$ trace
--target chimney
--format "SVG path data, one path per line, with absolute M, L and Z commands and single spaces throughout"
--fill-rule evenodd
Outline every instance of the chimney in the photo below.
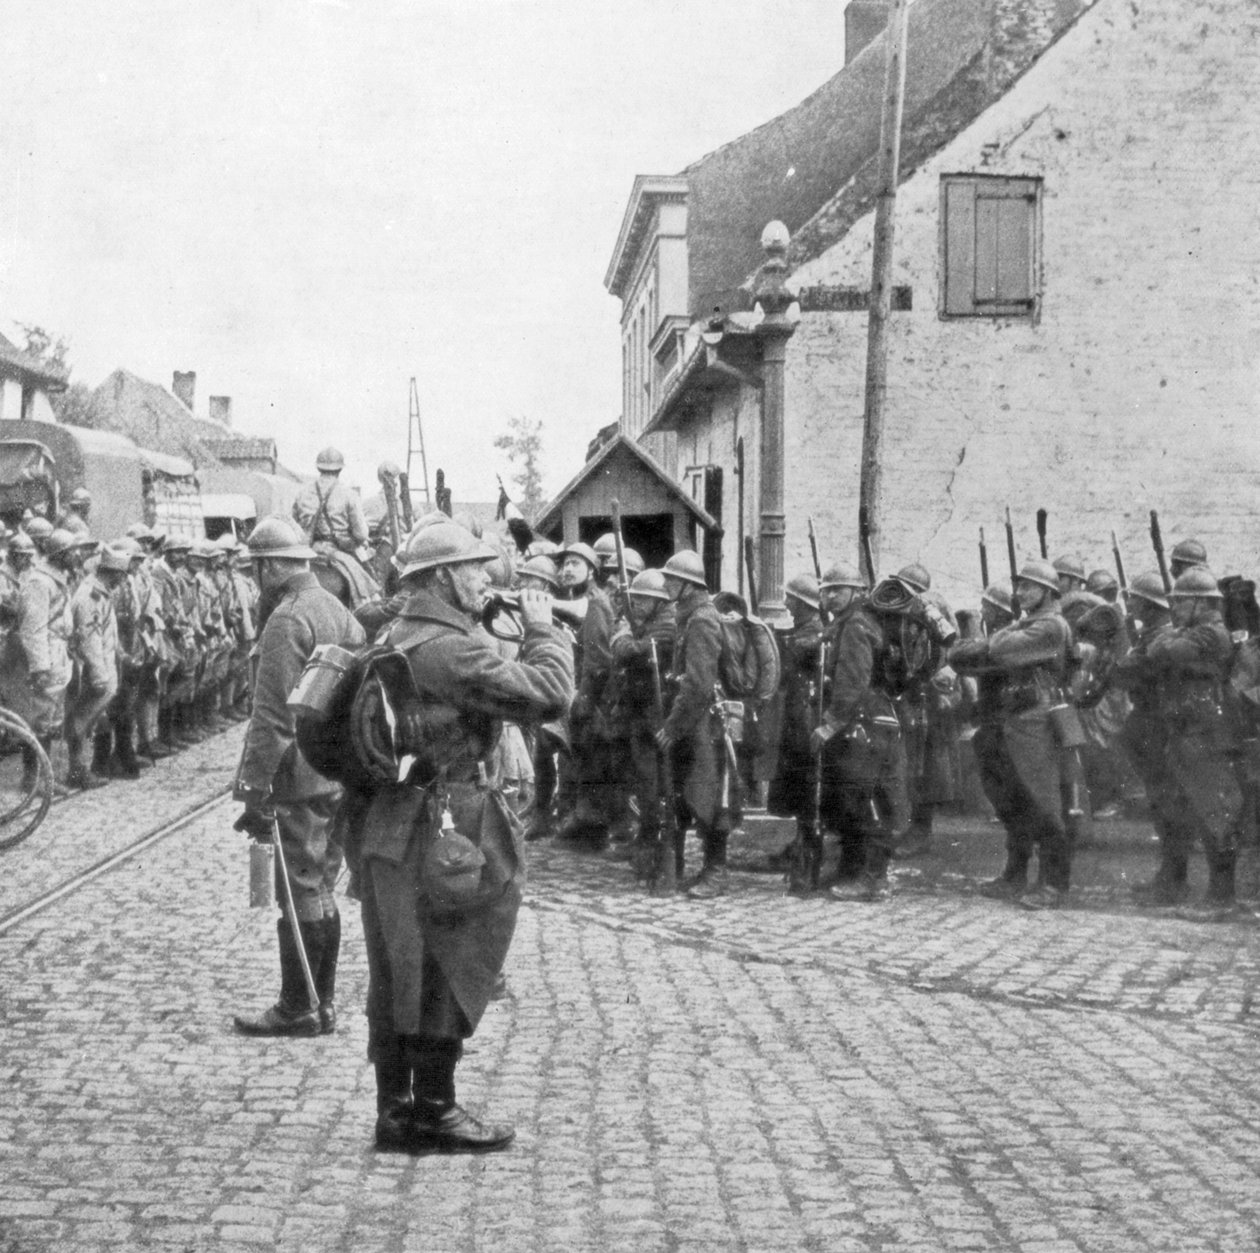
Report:
M 863 49 L 880 35 L 887 24 L 889 13 L 889 0 L 850 0 L 845 12 L 845 65 L 849 64 Z
M 211 420 L 217 421 L 228 427 L 231 427 L 231 414 L 232 400 L 230 396 L 209 396 L 209 416 Z
M 172 392 L 191 412 L 194 407 L 196 375 L 194 371 L 181 372 L 175 371 L 173 377 Z

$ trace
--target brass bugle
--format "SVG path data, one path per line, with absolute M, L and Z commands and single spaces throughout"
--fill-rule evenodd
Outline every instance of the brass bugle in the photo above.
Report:
M 515 641 L 520 640 L 524 633 L 520 618 L 520 593 L 514 590 L 496 589 L 490 593 L 482 612 L 482 625 L 496 638 Z M 585 600 L 578 602 L 565 602 L 552 599 L 552 614 L 556 620 L 575 630 L 579 629 L 584 619 L 586 606 Z

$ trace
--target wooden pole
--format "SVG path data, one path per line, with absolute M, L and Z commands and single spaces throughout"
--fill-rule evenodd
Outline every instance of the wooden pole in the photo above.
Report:
M 885 36 L 887 51 L 879 160 L 878 193 L 875 215 L 865 388 L 865 401 L 859 503 L 869 521 L 871 557 L 879 562 L 882 531 L 882 446 L 887 387 L 887 330 L 891 309 L 895 208 L 900 156 L 900 137 L 904 99 L 909 0 L 893 0 Z M 859 552 L 859 561 L 864 568 L 870 565 L 864 550 Z M 866 568 L 866 577 L 873 583 L 876 571 Z

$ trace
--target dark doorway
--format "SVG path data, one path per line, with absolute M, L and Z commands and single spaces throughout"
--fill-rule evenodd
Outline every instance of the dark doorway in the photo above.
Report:
M 648 515 L 622 515 L 623 541 L 627 547 L 635 549 L 643 558 L 647 568 L 660 568 L 674 552 L 674 514 L 666 512 Z M 578 527 L 580 541 L 591 544 L 612 529 L 612 521 L 610 516 L 580 517 Z

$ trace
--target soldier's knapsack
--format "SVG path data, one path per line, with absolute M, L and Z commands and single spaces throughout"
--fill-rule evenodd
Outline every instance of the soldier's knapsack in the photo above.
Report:
M 719 608 L 719 620 L 721 631 L 721 652 L 719 662 L 719 677 L 724 691 L 730 698 L 748 701 L 754 706 L 764 703 L 773 697 L 779 686 L 781 667 L 778 645 L 771 628 L 764 621 L 742 610 L 736 602 L 724 612 Z
M 888 695 L 899 696 L 934 675 L 941 665 L 944 639 L 925 601 L 894 577 L 879 582 L 867 598 L 865 609 L 879 623 L 884 645 L 876 661 L 878 685 Z

